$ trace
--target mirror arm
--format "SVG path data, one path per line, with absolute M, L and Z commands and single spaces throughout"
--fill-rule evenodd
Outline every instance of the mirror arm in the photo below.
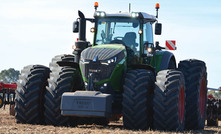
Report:
M 91 22 L 92 23 L 96 22 L 95 21 L 95 19 L 90 18 L 86 18 L 86 20 Z
M 158 41 L 156 41 L 155 45 L 156 43 L 156 45 L 155 49 L 157 50 L 161 50 L 166 48 L 164 47 L 162 47 L 160 46 Z

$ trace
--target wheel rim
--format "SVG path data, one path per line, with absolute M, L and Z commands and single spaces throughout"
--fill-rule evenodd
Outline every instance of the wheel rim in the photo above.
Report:
M 205 78 L 202 78 L 201 83 L 200 90 L 199 107 L 200 117 L 203 118 L 205 109 L 205 101 L 206 95 L 205 97 L 206 91 L 206 87 Z
M 185 103 L 184 90 L 184 86 L 181 86 L 180 92 L 179 95 L 179 120 L 182 125 L 184 118 L 185 105 L 184 101 Z

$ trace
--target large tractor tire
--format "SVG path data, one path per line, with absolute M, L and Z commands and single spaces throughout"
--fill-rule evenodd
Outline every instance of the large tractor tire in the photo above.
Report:
M 153 94 L 154 84 L 154 76 L 153 72 L 146 70 L 140 69 L 136 69 L 138 70 L 131 70 L 126 74 L 123 88 L 124 90 L 123 97 L 123 101 L 122 103 L 123 107 L 122 111 L 123 117 L 123 123 L 125 128 L 128 129 L 134 129 L 139 130 L 139 129 L 143 130 L 147 129 L 152 126 L 152 118 L 153 112 L 151 100 Z
M 45 96 L 45 102 L 44 107 L 45 105 L 45 110 L 44 114 L 45 116 L 45 120 L 46 124 L 51 125 L 61 126 L 62 125 L 67 125 L 71 122 L 69 122 L 69 117 L 63 116 L 61 114 L 60 107 L 61 101 L 61 97 L 64 92 L 66 92 L 75 91 L 79 84 L 77 80 L 76 81 L 77 76 L 78 78 L 79 72 L 74 69 L 70 67 L 56 67 L 50 74 L 50 78 L 48 81 L 48 85 L 46 88 L 47 90 Z
M 15 114 L 16 122 L 19 123 L 40 124 L 44 123 L 44 113 L 43 115 L 44 108 L 44 104 L 43 106 L 44 100 L 44 96 L 46 85 L 48 84 L 47 81 L 50 72 L 49 68 L 41 65 L 31 65 L 23 68 L 19 77 L 19 80 L 17 84 L 18 86 L 16 91 L 15 104 Z
M 203 129 L 205 124 L 206 109 L 207 95 L 207 75 L 205 62 L 197 60 L 191 59 L 189 60 L 185 60 L 180 62 L 178 66 L 178 70 L 179 70 L 183 73 L 185 78 L 186 92 L 186 114 L 185 119 L 186 117 L 185 128 L 186 130 L 190 130 L 195 129 L 193 130 Z
M 182 72 L 174 70 L 164 70 L 159 72 L 158 73 L 156 79 L 154 94 L 153 104 L 154 114 L 153 119 L 154 117 L 154 129 L 168 131 L 180 131 L 184 130 L 184 126 L 185 118 L 184 120 L 185 112 L 185 84 L 184 77 L 182 73 Z

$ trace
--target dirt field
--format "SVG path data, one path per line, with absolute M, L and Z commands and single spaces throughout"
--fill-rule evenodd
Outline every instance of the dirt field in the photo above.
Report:
M 16 133 L 23 134 L 21 133 L 34 134 L 46 133 L 49 134 L 67 134 L 71 133 L 88 134 L 101 134 L 105 133 L 114 134 L 126 134 L 131 133 L 129 134 L 157 133 L 172 133 L 170 132 L 150 131 L 140 131 L 124 130 L 121 121 L 117 122 L 112 122 L 106 127 L 95 125 L 81 125 L 77 127 L 57 127 L 51 126 L 37 125 L 21 124 L 17 124 L 14 117 L 9 115 L 9 108 L 7 105 L 5 110 L 4 111 L 2 107 L 0 110 L 0 134 L 5 133 Z M 219 122 L 219 127 L 205 127 L 205 130 L 201 131 L 190 131 L 184 133 L 219 133 L 221 134 L 221 122 Z

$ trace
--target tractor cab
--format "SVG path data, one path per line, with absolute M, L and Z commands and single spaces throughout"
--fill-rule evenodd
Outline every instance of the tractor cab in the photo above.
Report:
M 154 51 L 153 31 L 152 26 L 157 20 L 158 15 L 156 16 L 151 15 L 143 12 L 122 12 L 111 14 L 107 13 L 103 11 L 97 11 L 98 4 L 95 4 L 95 11 L 93 19 L 85 18 L 83 13 L 80 10 L 78 13 L 80 18 L 74 23 L 74 27 L 73 32 L 75 33 L 79 33 L 79 40 L 74 46 L 75 56 L 78 63 L 80 59 L 80 54 L 83 50 L 89 46 L 87 43 L 85 36 L 85 29 L 86 21 L 90 21 L 90 22 L 94 23 L 94 27 L 90 29 L 93 34 L 94 32 L 94 39 L 91 45 L 93 47 L 99 46 L 100 47 L 106 48 L 106 47 L 110 48 L 110 44 L 112 48 L 116 45 L 123 45 L 126 49 L 128 65 L 133 64 L 133 65 L 144 64 L 150 64 Z M 155 27 L 155 34 L 160 36 L 161 32 L 161 24 L 156 22 Z M 156 8 L 158 14 L 158 8 Z M 75 52 L 78 51 L 78 53 Z
M 125 13 L 107 14 L 104 12 L 97 11 L 94 15 L 95 19 L 95 29 L 94 31 L 95 33 L 93 45 L 114 44 L 121 44 L 125 46 L 127 50 L 127 54 L 129 59 L 131 57 L 134 64 L 138 64 L 140 60 L 141 55 L 146 54 L 147 56 L 148 52 L 144 46 L 144 43 L 153 44 L 153 37 L 152 24 L 156 21 L 156 17 L 148 14 L 146 13 L 139 12 Z

